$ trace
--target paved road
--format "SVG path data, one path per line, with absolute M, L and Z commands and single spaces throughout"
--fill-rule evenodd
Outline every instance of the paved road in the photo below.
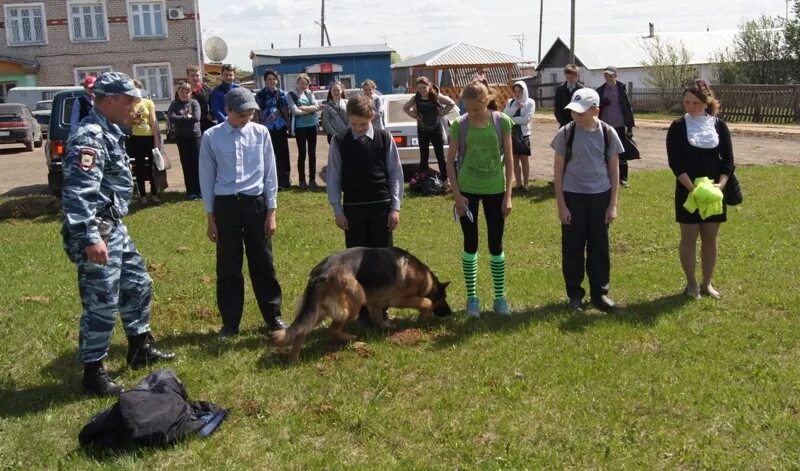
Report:
M 735 157 L 737 165 L 782 163 L 800 165 L 800 126 L 740 125 L 731 125 Z M 47 194 L 47 170 L 43 148 L 26 153 L 22 145 L 0 145 L 0 196 L 16 196 L 34 194 Z M 645 121 L 641 120 L 635 132 L 636 141 L 640 148 L 643 158 L 630 164 L 632 170 L 666 168 L 665 136 L 669 123 L 665 121 Z M 557 128 L 554 119 L 537 117 L 533 132 L 534 154 L 530 159 L 532 179 L 545 180 L 552 179 L 552 150 L 548 147 Z M 169 191 L 185 191 L 184 183 L 176 146 L 168 143 L 167 151 L 174 165 L 169 172 Z M 317 173 L 321 172 L 327 161 L 328 145 L 324 136 L 318 136 L 317 155 Z M 295 167 L 297 152 L 296 145 L 290 140 L 291 159 Z M 292 181 L 295 185 L 298 181 L 296 171 L 293 167 Z M 435 160 L 432 156 L 431 161 L 435 165 Z

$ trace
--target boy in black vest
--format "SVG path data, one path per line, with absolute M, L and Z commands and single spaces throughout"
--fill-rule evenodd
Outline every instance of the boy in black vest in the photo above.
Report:
M 331 140 L 328 159 L 326 183 L 328 198 L 333 209 L 336 225 L 345 232 L 346 247 L 389 247 L 393 245 L 392 234 L 399 222 L 399 214 L 403 192 L 403 173 L 398 151 L 389 131 L 374 129 L 371 123 L 375 113 L 372 101 L 369 97 L 360 95 L 349 100 L 346 107 L 350 125 L 348 129 Z M 369 323 L 369 314 L 363 308 L 358 317 L 360 322 Z
M 326 185 L 328 198 L 334 212 L 336 225 L 345 232 L 346 247 L 392 247 L 392 233 L 399 223 L 399 214 L 403 192 L 403 175 L 398 150 L 389 132 L 372 128 L 371 120 L 375 113 L 371 100 L 367 97 L 359 96 L 349 100 L 346 107 L 350 125 L 346 132 L 338 134 L 331 142 L 328 160 Z

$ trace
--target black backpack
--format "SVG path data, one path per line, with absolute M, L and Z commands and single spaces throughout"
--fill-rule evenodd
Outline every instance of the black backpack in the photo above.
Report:
M 409 182 L 409 190 L 420 195 L 426 196 L 439 195 L 446 193 L 446 185 L 441 181 L 439 172 L 432 169 L 427 169 L 413 176 L 412 177 Z
M 97 446 L 103 448 L 125 447 L 131 444 L 147 446 L 169 444 L 196 432 L 203 436 L 210 434 L 227 414 L 227 410 L 205 401 L 187 402 L 187 393 L 182 383 L 171 369 L 154 371 L 133 388 L 120 393 L 118 403 L 96 415 L 84 426 L 79 435 L 80 446 Z

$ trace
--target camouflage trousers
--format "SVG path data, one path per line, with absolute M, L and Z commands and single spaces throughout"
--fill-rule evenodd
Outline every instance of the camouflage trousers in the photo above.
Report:
M 79 347 L 79 360 L 85 363 L 103 359 L 107 354 L 116 319 L 116 312 L 119 311 L 126 336 L 133 336 L 149 332 L 150 328 L 149 323 L 152 294 L 152 282 L 142 257 L 138 252 L 123 223 L 119 222 L 109 235 L 107 244 L 109 261 L 105 266 L 87 262 L 85 254 L 77 260 L 78 276 L 78 284 L 83 310 L 80 322 Z

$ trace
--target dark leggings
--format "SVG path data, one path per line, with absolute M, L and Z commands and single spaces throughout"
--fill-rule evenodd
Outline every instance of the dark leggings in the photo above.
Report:
M 316 152 L 317 130 L 316 126 L 311 127 L 303 127 L 295 129 L 295 137 L 298 149 L 298 154 L 297 165 L 299 178 L 300 182 L 306 182 L 306 177 L 305 170 L 306 152 L 308 152 L 309 174 L 309 180 L 314 182 L 316 174 Z
M 190 136 L 188 137 L 180 137 L 176 138 L 176 142 L 182 167 L 187 195 L 191 195 L 200 196 L 199 171 L 199 153 L 201 141 L 201 136 L 194 137 Z
M 152 160 L 153 136 L 130 136 L 128 143 L 128 152 L 130 156 L 134 158 L 136 170 L 136 182 L 138 190 L 140 196 L 146 196 L 145 182 L 150 180 L 151 195 L 157 195 L 157 189 L 152 178 Z
M 464 252 L 473 254 L 478 252 L 478 225 L 477 227 L 478 215 L 479 201 L 483 200 L 483 207 L 485 214 L 489 251 L 491 255 L 500 255 L 503 251 L 503 247 L 502 242 L 504 230 L 504 219 L 502 211 L 503 193 L 487 195 L 483 195 L 466 193 L 462 193 L 468 200 L 468 206 L 473 215 L 473 221 L 471 221 L 465 216 L 461 217 L 460 221 L 464 238 Z
M 433 131 L 423 131 L 418 128 L 418 133 L 420 157 L 420 162 L 419 166 L 421 171 L 429 169 L 429 145 L 433 145 L 434 151 L 437 161 L 442 181 L 447 179 L 447 173 L 443 147 L 444 141 L 441 130 Z

